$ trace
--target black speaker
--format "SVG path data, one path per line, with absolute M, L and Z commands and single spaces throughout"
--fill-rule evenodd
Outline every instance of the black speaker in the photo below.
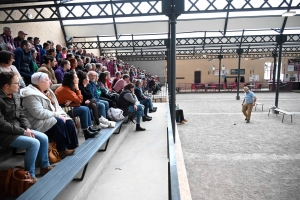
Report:
M 171 14 L 172 12 L 172 6 L 171 6 L 174 2 L 174 13 L 181 14 L 183 11 L 184 13 L 184 0 L 162 0 L 162 12 L 167 14 Z

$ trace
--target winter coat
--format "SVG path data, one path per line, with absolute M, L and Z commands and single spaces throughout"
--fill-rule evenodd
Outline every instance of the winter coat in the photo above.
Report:
M 42 64 L 42 65 L 38 70 L 38 72 L 41 72 L 46 73 L 53 84 L 57 84 L 57 80 L 55 74 L 55 73 L 52 67 L 48 67 L 46 64 Z
M 0 146 L 9 146 L 15 139 L 21 135 L 24 135 L 26 128 L 31 128 L 31 125 L 22 111 L 20 105 L 20 96 L 17 94 L 13 94 L 13 98 L 9 98 L 0 88 Z
M 50 100 L 47 96 L 32 85 L 30 85 L 20 90 L 20 94 L 23 98 L 22 105 L 24 108 L 24 113 L 27 117 L 29 121 L 32 125 L 33 129 L 42 132 L 48 131 L 51 127 L 57 123 L 57 121 L 55 117 L 59 117 L 59 115 L 63 115 L 67 116 L 67 115 L 62 109 L 59 105 L 55 95 L 52 90 L 48 90 L 50 94 L 51 98 L 55 103 L 53 106 Z

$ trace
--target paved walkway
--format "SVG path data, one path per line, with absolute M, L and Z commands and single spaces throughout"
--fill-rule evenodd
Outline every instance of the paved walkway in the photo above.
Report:
M 290 122 L 290 117 L 285 117 L 284 123 L 281 123 L 282 116 L 277 116 L 273 114 L 268 117 L 268 109 L 270 105 L 274 105 L 275 93 L 257 93 L 258 102 L 264 103 L 264 111 L 261 111 L 261 107 L 257 107 L 257 111 L 252 112 L 251 123 L 246 124 L 243 116 L 241 112 L 241 105 L 243 96 L 242 92 L 240 101 L 235 100 L 237 94 L 231 93 L 179 94 L 176 96 L 177 102 L 184 111 L 185 117 L 189 122 L 184 125 L 178 125 L 178 129 L 183 151 L 192 197 L 195 200 L 227 200 L 251 199 L 268 200 L 273 199 L 292 200 L 300 199 L 300 115 L 293 116 L 293 123 Z M 289 111 L 300 112 L 300 94 L 296 93 L 285 92 L 279 94 L 279 108 Z
M 154 118 L 149 122 L 141 122 L 141 126 L 147 130 L 142 132 L 137 132 L 134 130 L 127 136 L 120 147 L 114 155 L 101 176 L 90 192 L 86 199 L 89 200 L 101 199 L 108 200 L 164 200 L 168 199 L 168 175 L 167 142 L 167 122 L 166 103 L 156 103 L 155 106 L 158 107 L 158 112 L 148 114 Z

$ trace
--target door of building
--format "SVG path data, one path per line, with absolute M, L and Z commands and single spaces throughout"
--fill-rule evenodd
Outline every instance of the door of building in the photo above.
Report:
M 201 83 L 201 71 L 195 71 L 194 74 L 194 83 Z

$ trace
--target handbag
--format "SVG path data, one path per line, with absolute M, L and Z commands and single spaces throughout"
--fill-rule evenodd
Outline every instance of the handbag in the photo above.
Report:
M 24 168 L 19 166 L 14 167 L 18 169 L 15 170 L 14 168 L 13 170 L 9 185 L 10 187 L 10 195 L 13 196 L 17 197 L 21 195 L 23 193 L 29 188 L 33 185 L 33 181 L 29 172 L 24 170 Z
M 109 108 L 107 112 L 107 116 L 112 120 L 116 122 L 119 121 L 123 120 L 125 118 L 123 114 L 123 110 L 122 110 L 118 108 Z
M 0 173 L 0 198 L 2 198 L 5 196 L 11 195 L 12 196 L 17 197 L 24 193 L 27 189 L 31 187 L 34 183 L 28 171 L 25 171 L 23 167 L 17 166 L 14 168 L 10 168 L 7 170 L 1 170 Z
M 6 196 L 9 195 L 9 184 L 10 180 L 13 170 L 14 169 L 10 168 L 7 170 L 1 170 L 0 173 L 0 199 L 1 199 Z
M 59 156 L 59 154 L 56 148 L 56 144 L 55 142 L 51 142 L 50 144 L 49 142 L 48 155 L 50 164 L 53 164 L 59 162 L 61 160 Z

